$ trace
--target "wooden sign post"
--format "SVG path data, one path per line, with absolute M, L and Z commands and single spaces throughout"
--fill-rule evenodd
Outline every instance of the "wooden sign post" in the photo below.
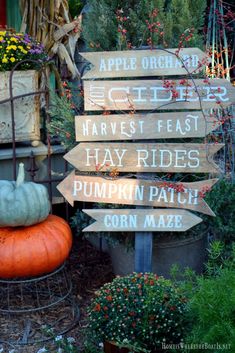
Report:
M 213 179 L 190 183 L 156 181 L 143 178 L 149 173 L 220 173 L 221 171 L 212 158 L 224 145 L 220 144 L 162 142 L 163 139 L 176 139 L 204 137 L 220 126 L 220 122 L 215 118 L 207 115 L 203 110 L 226 107 L 234 103 L 234 87 L 225 79 L 202 80 L 191 76 L 203 70 L 206 62 L 206 56 L 199 48 L 186 48 L 181 50 L 173 49 L 137 50 L 110 52 L 82 53 L 83 57 L 90 61 L 93 66 L 91 70 L 84 75 L 84 106 L 86 111 L 122 111 L 122 114 L 77 116 L 75 121 L 76 129 L 76 140 L 81 142 L 63 157 L 80 171 L 105 173 L 105 177 L 78 175 L 73 171 L 58 185 L 58 189 L 72 206 L 74 201 L 97 202 L 135 206 L 137 209 L 102 209 L 82 210 L 96 221 L 82 231 L 94 232 L 131 231 L 135 232 L 135 271 L 142 272 L 151 271 L 152 247 L 152 232 L 159 231 L 165 232 L 170 231 L 177 232 L 186 230 L 201 222 L 201 219 L 185 209 L 215 216 L 203 198 L 204 192 L 209 190 L 219 179 Z M 113 179 L 106 176 L 113 169 L 119 172 L 137 172 L 137 179 L 124 177 Z M 184 76 L 170 81 L 158 79 L 167 75 Z M 151 112 L 149 114 L 135 113 L 142 110 Z M 102 80 L 105 78 L 119 78 L 119 80 Z M 156 144 L 157 138 L 162 141 Z M 123 113 L 130 110 L 130 114 Z M 103 141 L 111 141 L 104 144 Z
M 205 190 L 210 190 L 213 185 L 219 180 L 217 179 L 211 179 L 197 182 L 187 183 L 164 183 L 159 181 L 127 178 L 107 179 L 101 177 L 78 175 L 73 171 L 57 186 L 58 190 L 73 207 L 75 201 L 76 201 L 117 204 L 143 206 L 187 209 L 213 216 L 216 216 L 205 201 L 203 197 Z
M 175 80 L 173 89 L 164 86 L 163 80 L 146 80 L 100 81 L 84 81 L 85 110 L 95 111 L 112 110 L 132 110 L 154 110 L 158 109 L 165 110 L 188 110 L 218 108 L 222 105 L 224 107 L 231 105 L 234 100 L 234 89 L 230 82 L 225 79 L 214 79 L 207 81 L 200 79 L 188 79 L 187 82 L 181 83 L 181 80 Z
M 83 79 L 127 77 L 167 76 L 170 75 L 187 75 L 188 73 L 195 74 L 199 72 L 205 68 L 205 62 L 209 62 L 205 53 L 204 53 L 198 48 L 187 48 L 181 49 L 179 54 L 175 55 L 178 50 L 177 48 L 174 49 L 165 49 L 141 50 L 117 51 L 81 53 L 79 54 L 93 64 L 93 68 L 84 75 Z
M 123 231 L 154 232 L 159 231 L 168 232 L 166 231 L 181 232 L 189 229 L 202 221 L 202 219 L 187 211 L 181 210 L 151 209 L 112 209 L 114 210 L 106 209 L 101 209 L 97 210 L 93 209 L 84 209 L 83 211 L 97 221 L 84 229 L 83 232 L 87 231 L 92 232 L 97 232 L 104 231 L 102 232 Z
M 220 122 L 214 117 L 203 115 L 203 113 L 198 111 L 191 111 L 193 112 L 163 113 L 137 114 L 133 115 L 127 114 L 118 114 L 105 116 L 101 115 L 91 115 L 76 116 L 75 121 L 76 141 L 95 141 L 140 140 L 179 138 L 183 138 L 204 137 L 220 126 Z
M 223 147 L 223 144 L 207 144 L 187 143 L 183 144 L 171 143 L 149 143 L 145 144 L 141 143 L 112 143 L 107 144 L 99 143 L 80 143 L 63 157 L 71 164 L 81 171 L 99 171 L 103 172 L 108 171 L 113 168 L 117 168 L 120 172 L 158 172 L 203 173 L 219 173 L 221 172 L 212 159 L 213 155 Z

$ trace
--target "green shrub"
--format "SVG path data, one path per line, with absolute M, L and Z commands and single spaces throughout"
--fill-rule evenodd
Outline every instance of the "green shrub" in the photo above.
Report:
M 206 194 L 205 200 L 209 205 L 212 209 L 216 215 L 216 217 L 207 217 L 206 221 L 210 228 L 214 236 L 218 239 L 224 241 L 226 245 L 232 244 L 235 240 L 235 186 L 230 180 L 226 179 L 222 179 L 213 187 L 211 191 Z
M 186 340 L 188 344 L 202 345 L 203 344 L 211 345 L 211 351 L 215 353 L 219 352 L 234 353 L 235 345 L 235 273 L 233 268 L 224 268 L 221 271 L 219 276 L 208 278 L 202 277 L 198 279 L 197 287 L 189 303 L 189 316 L 193 323 L 192 329 Z M 204 350 L 200 349 L 194 349 L 193 352 L 207 352 L 206 347 Z
M 117 277 L 110 283 L 104 285 L 99 291 L 96 298 L 94 298 L 88 310 L 89 320 L 89 327 L 94 336 L 99 342 L 112 341 L 124 346 L 132 346 L 140 350 L 152 350 L 165 344 L 179 344 L 182 340 L 186 327 L 185 315 L 187 310 L 187 303 L 186 299 L 170 281 L 150 273 L 143 274 L 139 273 L 134 273 L 124 277 Z
M 189 29 L 194 28 L 194 36 L 190 41 L 183 44 L 186 46 L 200 46 L 202 43 L 202 36 L 200 33 L 204 20 L 204 12 L 206 5 L 206 0 L 199 0 L 195 1 L 191 0 L 130 0 L 126 1 L 118 0 L 89 0 L 90 9 L 87 15 L 83 22 L 83 36 L 88 48 L 95 50 L 119 50 L 128 48 L 128 43 L 138 48 L 144 45 L 149 45 L 149 38 L 151 38 L 152 45 L 164 47 L 177 47 L 183 32 L 186 36 Z

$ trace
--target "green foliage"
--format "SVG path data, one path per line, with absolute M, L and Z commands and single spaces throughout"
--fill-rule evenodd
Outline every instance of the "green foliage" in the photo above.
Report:
M 83 35 L 88 47 L 95 51 L 100 50 L 119 50 L 128 48 L 130 46 L 139 48 L 144 45 L 151 45 L 163 47 L 178 47 L 181 36 L 184 32 L 186 37 L 189 30 L 194 28 L 194 37 L 188 42 L 183 43 L 184 46 L 200 46 L 202 43 L 202 36 L 200 32 L 203 24 L 203 16 L 206 5 L 206 0 L 193 1 L 191 0 L 142 0 L 138 1 L 129 0 L 124 2 L 120 0 L 89 0 L 90 10 L 83 22 Z
M 94 342 L 94 340 L 92 336 L 91 335 L 90 336 L 88 331 L 86 331 L 85 334 L 87 335 L 87 339 L 84 342 L 84 346 L 82 350 L 82 353 L 103 353 L 102 345 L 97 344 L 97 342 Z
M 218 241 L 215 241 L 211 243 L 211 247 L 208 250 L 208 260 L 206 264 L 206 272 L 208 276 L 215 276 L 219 274 L 223 266 L 224 261 L 223 254 L 224 249 L 224 245 L 222 242 Z
M 219 276 L 207 278 L 199 277 L 197 285 L 197 288 L 189 302 L 189 316 L 193 324 L 192 329 L 186 340 L 190 344 L 194 344 L 196 345 L 204 343 L 214 345 L 213 353 L 221 352 L 232 353 L 234 352 L 235 342 L 235 273 L 234 269 L 228 268 L 221 269 L 221 271 Z M 202 352 L 201 348 L 193 351 L 196 353 Z M 215 345 L 219 344 L 220 348 Z M 223 344 L 228 346 L 222 346 Z
M 76 231 L 76 235 L 81 235 L 85 233 L 82 233 L 82 230 L 90 224 L 94 223 L 93 222 L 93 220 L 86 214 L 80 210 L 78 208 L 75 213 L 73 217 L 71 217 L 70 222 L 71 227 L 75 229 Z
M 227 250 L 224 243 L 220 241 L 213 241 L 211 244 L 210 248 L 208 250 L 208 260 L 206 264 L 206 275 L 209 276 L 215 276 L 220 275 L 221 271 L 225 268 L 234 269 L 235 271 L 235 243 L 233 243 L 231 248 L 229 252 Z
M 68 149 L 70 149 L 76 145 L 75 130 L 75 115 L 79 113 L 83 100 L 79 89 L 74 88 L 72 84 L 69 87 L 67 83 L 65 86 L 67 87 L 62 94 L 63 95 L 59 95 L 51 90 L 50 95 L 50 104 L 48 112 L 52 120 L 46 125 L 51 136 L 58 138 L 62 145 L 63 145 Z
M 161 346 L 162 343 L 180 343 L 183 338 L 183 333 L 186 328 L 186 324 L 185 317 L 187 309 L 186 298 L 180 294 L 178 289 L 173 286 L 170 280 L 166 280 L 151 273 L 141 274 L 134 273 L 124 277 L 117 277 L 110 283 L 104 285 L 99 291 L 96 298 L 94 298 L 88 310 L 89 328 L 98 341 L 114 341 L 123 346 L 132 347 L 132 349 L 142 351 L 151 350 Z
M 183 352 L 188 353 L 190 345 L 193 345 L 193 351 L 197 353 L 201 352 L 205 352 L 210 349 L 214 353 L 222 352 L 233 353 L 235 345 L 235 265 L 235 246 L 234 244 L 229 257 L 225 251 L 225 247 L 223 243 L 219 241 L 214 241 L 211 245 L 208 251 L 208 260 L 206 266 L 206 271 L 205 275 L 201 276 L 196 275 L 192 270 L 188 269 L 182 274 L 177 266 L 173 267 L 171 273 L 173 280 L 183 294 L 189 298 L 188 305 L 188 327 L 189 331 L 185 340 L 185 346 Z M 207 348 L 204 347 L 207 343 Z
M 222 179 L 214 186 L 210 192 L 206 194 L 205 200 L 216 214 L 216 217 L 207 217 L 206 222 L 210 227 L 212 232 L 216 237 L 216 238 L 224 241 L 226 245 L 231 243 L 235 241 L 235 185 L 231 183 L 231 181 L 226 179 Z
M 99 237 L 101 237 L 111 246 L 115 246 L 120 243 L 125 245 L 126 249 L 129 250 L 134 248 L 134 239 L 133 232 L 110 232 L 112 233 L 106 232 L 99 232 Z M 72 216 L 70 222 L 70 226 L 76 230 L 76 235 L 80 236 L 84 236 L 84 237 L 89 239 L 90 236 L 94 237 L 94 232 L 88 232 L 82 233 L 82 230 L 95 221 L 90 217 L 78 209 L 75 213 L 73 217 Z M 98 209 L 107 208 L 111 209 L 120 208 L 120 204 L 118 204 L 93 203 L 93 209 Z M 131 206 L 127 206 L 127 208 L 131 208 Z
M 68 337 L 60 335 L 56 335 L 53 329 L 54 328 L 47 327 L 46 325 L 42 325 L 42 330 L 47 338 L 53 341 L 54 346 L 53 351 L 53 352 L 58 353 L 76 353 L 80 352 L 80 351 L 76 345 L 76 340 L 72 337 Z M 36 353 L 44 353 L 49 352 L 47 353 L 52 353 L 52 352 L 51 348 L 48 348 L 44 346 L 45 347 L 40 348 Z
M 194 292 L 196 285 L 197 278 L 197 274 L 190 268 L 186 267 L 182 273 L 182 270 L 178 264 L 174 264 L 171 268 L 170 273 L 171 279 L 174 284 L 178 286 L 182 294 L 188 298 L 190 298 Z
M 183 33 L 187 35 L 188 30 L 194 28 L 194 35 L 190 41 L 190 46 L 202 46 L 202 41 L 201 28 L 203 27 L 204 19 L 204 14 L 206 3 L 204 0 L 195 1 L 189 0 L 171 0 L 168 6 L 168 12 L 166 15 L 168 18 L 167 22 L 170 26 L 170 30 L 166 34 L 166 42 L 172 46 L 177 47 L 181 36 Z
M 68 1 L 69 7 L 69 11 L 72 17 L 72 18 L 76 18 L 80 13 L 83 7 L 83 1 L 81 0 L 70 0 Z

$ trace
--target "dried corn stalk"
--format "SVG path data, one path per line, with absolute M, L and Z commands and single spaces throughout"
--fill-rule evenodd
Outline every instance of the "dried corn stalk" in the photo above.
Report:
M 21 31 L 29 33 L 32 37 L 36 38 L 39 42 L 43 43 L 49 55 L 57 55 L 58 58 L 61 65 L 65 63 L 67 66 L 68 70 L 73 78 L 79 76 L 78 70 L 75 64 L 74 55 L 77 41 L 81 33 L 81 15 L 77 19 L 72 21 L 69 12 L 68 0 L 19 0 L 22 16 Z

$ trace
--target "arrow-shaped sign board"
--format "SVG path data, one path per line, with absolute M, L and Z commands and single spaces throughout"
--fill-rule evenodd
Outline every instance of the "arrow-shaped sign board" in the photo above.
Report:
M 142 80 L 88 81 L 84 81 L 84 103 L 86 111 L 123 110 L 153 110 L 158 109 L 177 110 L 188 110 L 217 108 L 229 106 L 235 102 L 234 94 L 235 88 L 225 79 L 204 80 L 200 79 L 191 80 L 191 79 L 185 80 L 177 80 L 167 83 L 160 80 Z
M 162 139 L 181 138 L 204 137 L 211 132 L 220 126 L 219 120 L 212 116 L 203 115 L 203 113 L 198 111 L 193 111 L 191 112 L 140 114 L 130 114 L 100 115 L 84 115 L 75 117 L 76 141 L 108 141 L 150 139 Z
M 63 157 L 80 171 L 99 171 L 106 172 L 115 169 L 121 172 L 145 172 L 202 173 L 219 173 L 221 172 L 212 159 L 213 155 L 223 147 L 223 144 L 206 144 L 188 143 L 182 144 L 166 143 L 168 144 L 161 143 L 157 144 L 153 143 L 111 143 L 107 144 L 99 143 L 80 143 Z
M 120 204 L 158 207 L 179 208 L 188 209 L 214 216 L 214 214 L 203 198 L 204 192 L 209 190 L 219 179 L 212 179 L 203 181 L 188 183 L 167 183 L 153 180 L 133 179 L 124 178 L 116 179 L 106 179 L 101 177 L 76 175 L 74 170 L 56 187 L 69 203 L 73 206 L 74 201 L 78 201 L 102 203 Z
M 181 49 L 177 55 L 178 48 L 173 49 L 164 49 L 142 50 L 116 51 L 82 53 L 79 54 L 94 65 L 91 70 L 87 72 L 83 75 L 83 79 L 127 77 L 133 77 L 177 75 L 186 75 L 189 73 L 197 73 L 205 68 L 205 62 L 209 61 L 204 53 L 198 48 L 187 48 Z
M 202 222 L 202 219 L 187 211 L 183 210 L 177 210 L 173 209 L 169 210 L 163 209 L 83 209 L 83 212 L 95 219 L 97 221 L 82 230 L 85 232 L 116 232 L 129 231 L 133 232 L 140 231 L 149 232 L 147 231 L 160 232 L 180 232 L 185 231 Z

